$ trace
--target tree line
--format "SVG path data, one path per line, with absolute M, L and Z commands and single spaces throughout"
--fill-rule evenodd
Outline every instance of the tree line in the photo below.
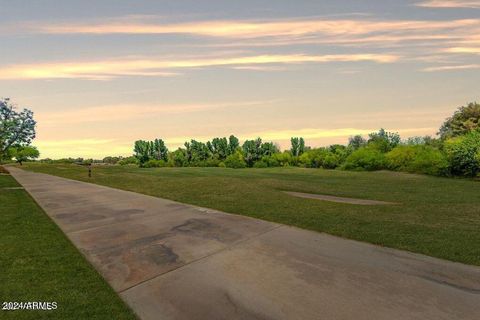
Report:
M 445 120 L 438 132 L 438 137 L 414 137 L 402 140 L 399 134 L 381 129 L 365 137 L 358 135 L 351 137 L 346 145 L 337 144 L 318 148 L 307 147 L 302 137 L 292 137 L 290 149 L 282 151 L 274 142 L 265 142 L 260 138 L 245 141 L 242 145 L 235 136 L 216 138 L 205 143 L 194 140 L 185 142 L 184 146 L 170 152 L 161 138 L 151 141 L 137 140 L 134 145 L 134 156 L 119 160 L 119 164 L 134 164 L 144 167 L 218 167 L 241 168 L 251 167 L 258 168 L 293 166 L 313 168 L 357 170 L 380 170 L 384 169 L 442 176 L 477 176 L 480 172 L 480 104 L 471 103 L 461 107 L 451 117 Z
M 141 167 L 214 167 L 245 168 L 249 167 L 260 168 L 290 166 L 313 168 L 357 170 L 380 170 L 384 169 L 442 176 L 478 176 L 480 172 L 480 104 L 474 102 L 458 108 L 451 117 L 447 118 L 440 128 L 437 137 L 415 137 L 402 140 L 399 134 L 381 129 L 365 137 L 358 135 L 351 137 L 346 145 L 335 144 L 325 147 L 313 148 L 305 145 L 305 140 L 301 137 L 292 137 L 290 148 L 282 151 L 275 143 L 264 141 L 260 138 L 244 141 L 241 145 L 238 138 L 233 135 L 226 137 L 218 137 L 206 142 L 191 140 L 171 152 L 161 138 L 150 141 L 139 140 L 134 142 L 133 157 L 107 157 L 102 160 L 69 159 L 51 160 L 45 158 L 44 162 L 90 163 L 94 162 L 125 165 L 137 165 Z M 19 163 L 39 157 L 39 150 L 29 145 L 35 137 L 35 127 L 36 123 L 30 110 L 17 111 L 8 99 L 0 99 L 0 161 L 7 161 L 14 159 Z

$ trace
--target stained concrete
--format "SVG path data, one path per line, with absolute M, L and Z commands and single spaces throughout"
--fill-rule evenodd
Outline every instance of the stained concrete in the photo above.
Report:
M 327 201 L 332 202 L 352 204 L 359 205 L 392 205 L 397 203 L 381 201 L 377 200 L 361 199 L 356 198 L 340 197 L 328 195 L 315 194 L 307 193 L 296 192 L 286 191 L 282 191 L 285 193 L 292 196 L 302 198 L 313 199 Z
M 480 319 L 480 268 L 358 242 L 263 221 L 182 204 L 171 201 L 37 173 L 32 173 L 10 168 L 12 174 L 36 200 L 112 286 L 142 319 L 423 319 Z

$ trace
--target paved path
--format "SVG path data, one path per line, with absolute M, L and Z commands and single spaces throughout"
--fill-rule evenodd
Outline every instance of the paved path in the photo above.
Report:
M 11 173 L 36 200 L 120 295 L 142 319 L 369 319 L 436 319 L 480 319 L 480 268 L 440 260 L 428 257 L 380 247 L 240 216 L 199 208 L 162 199 L 37 173 L 33 173 L 11 168 Z

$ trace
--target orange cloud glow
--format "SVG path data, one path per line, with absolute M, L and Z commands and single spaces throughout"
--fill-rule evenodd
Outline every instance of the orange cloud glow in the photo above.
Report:
M 55 34 L 117 34 L 189 34 L 218 37 L 245 38 L 282 36 L 299 36 L 319 33 L 329 35 L 357 35 L 375 32 L 394 32 L 412 30 L 428 30 L 467 27 L 480 24 L 477 19 L 467 19 L 448 21 L 418 21 L 414 20 L 408 21 L 346 20 L 311 20 L 235 21 L 207 21 L 171 24 L 163 24 L 132 21 L 113 21 L 106 23 L 72 24 L 56 24 L 36 26 L 32 32 Z
M 445 66 L 431 67 L 423 69 L 422 71 L 428 72 L 443 71 L 462 70 L 476 69 L 480 68 L 480 64 L 471 64 L 467 65 L 453 65 Z
M 416 4 L 416 6 L 422 7 L 439 8 L 480 8 L 480 1 L 476 0 L 427 0 L 429 1 L 424 1 Z
M 454 48 L 449 48 L 445 50 L 445 52 L 454 53 L 474 54 L 480 54 L 480 47 L 452 47 Z
M 141 75 L 170 76 L 178 74 L 168 70 L 191 68 L 199 68 L 221 66 L 259 65 L 266 64 L 289 64 L 312 63 L 345 62 L 349 62 L 370 61 L 380 63 L 389 63 L 397 60 L 398 56 L 386 54 L 348 54 L 326 55 L 313 55 L 294 54 L 290 55 L 263 55 L 240 57 L 226 58 L 187 60 L 152 60 L 148 59 L 140 60 L 133 60 L 127 59 L 121 60 L 90 62 L 66 63 L 55 63 L 16 65 L 0 68 L 0 79 L 46 79 L 69 78 L 94 79 L 106 79 L 121 76 Z

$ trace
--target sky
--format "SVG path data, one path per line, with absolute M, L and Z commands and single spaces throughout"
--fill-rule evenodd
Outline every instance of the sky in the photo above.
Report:
M 205 0 L 126 1 L 122 0 L 72 1 L 0 0 L 0 97 L 9 97 L 20 108 L 26 107 L 34 111 L 37 122 L 37 137 L 34 142 L 44 158 L 79 157 L 100 159 L 109 155 L 131 155 L 134 140 L 162 138 L 171 150 L 193 138 L 202 141 L 234 134 L 242 140 L 261 137 L 287 148 L 291 136 L 302 136 L 310 147 L 348 142 L 348 137 L 357 134 L 365 135 L 382 127 L 406 137 L 421 135 L 435 135 L 443 120 L 461 105 L 480 100 L 480 0 L 245 0 L 241 1 Z

